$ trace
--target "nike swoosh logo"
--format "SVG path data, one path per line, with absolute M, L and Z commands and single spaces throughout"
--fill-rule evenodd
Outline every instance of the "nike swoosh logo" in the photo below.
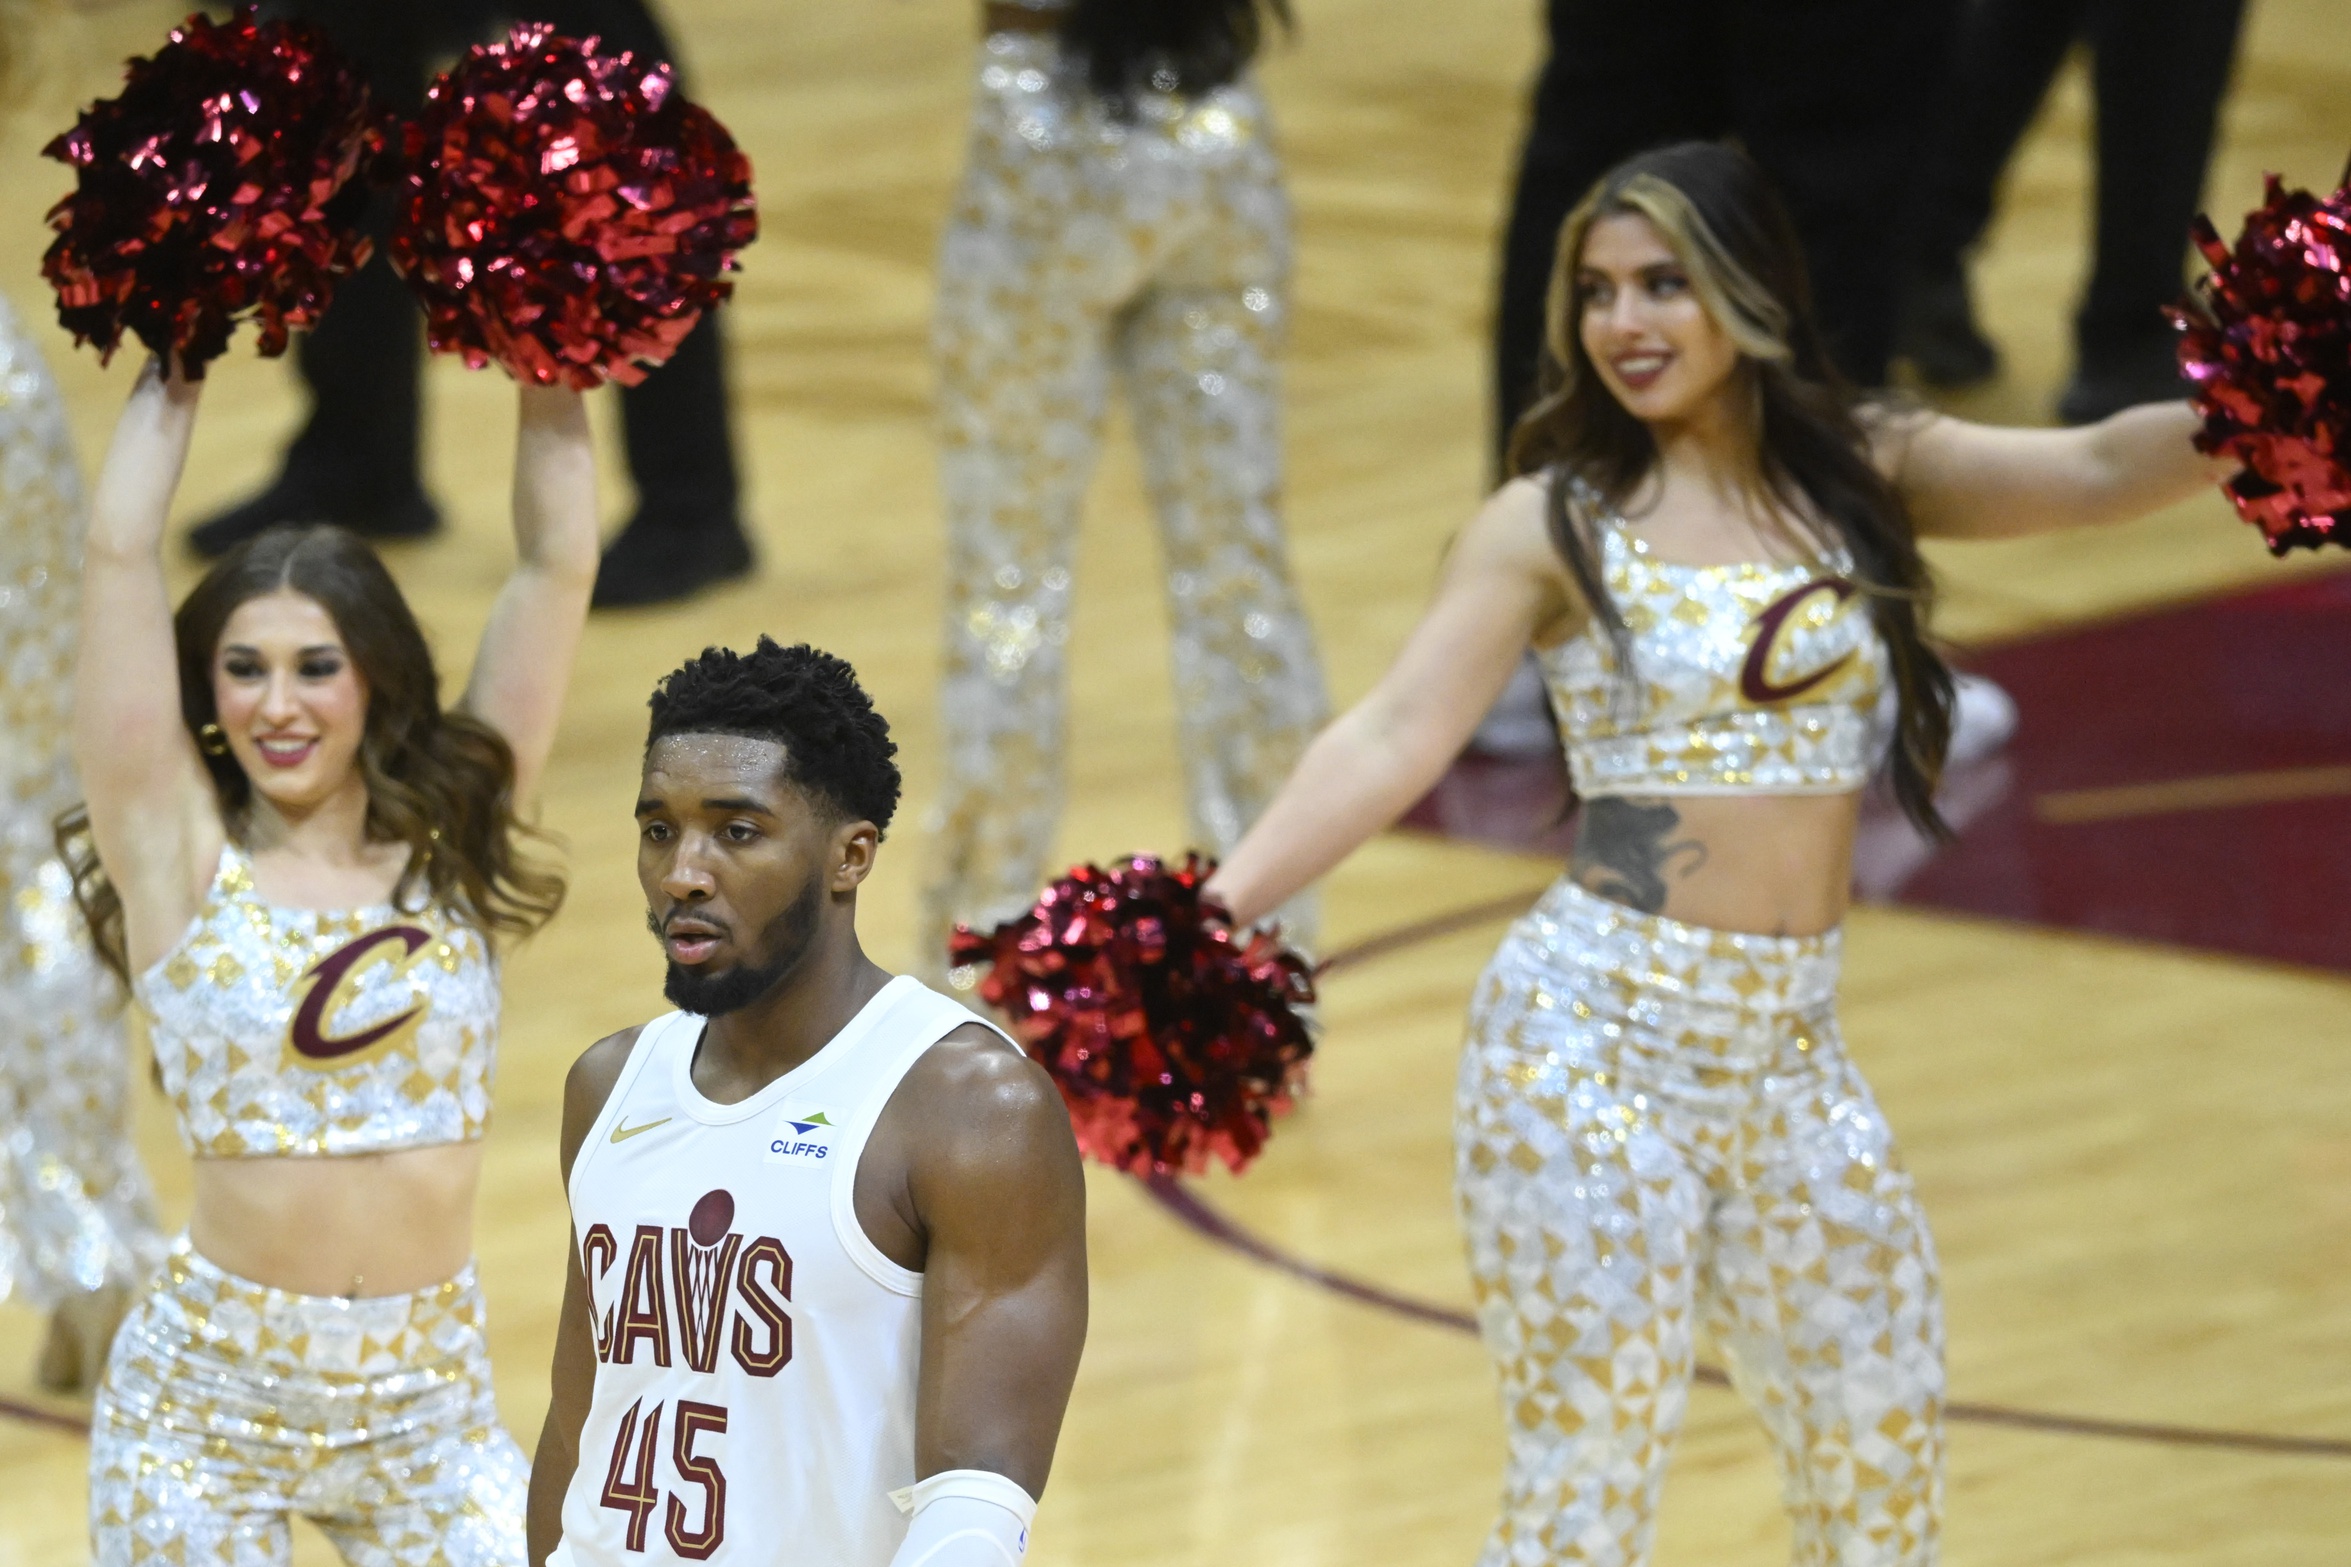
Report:
M 667 1124 L 673 1118 L 666 1117 L 661 1119 L 634 1127 L 628 1127 L 623 1124 L 616 1124 L 608 1141 L 617 1143 Z

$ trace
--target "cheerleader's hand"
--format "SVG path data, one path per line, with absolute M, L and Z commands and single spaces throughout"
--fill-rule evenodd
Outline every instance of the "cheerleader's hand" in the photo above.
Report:
M 2171 312 L 2182 333 L 2183 372 L 2196 384 L 2197 448 L 2243 467 L 2226 477 L 2226 492 L 2243 520 L 2259 528 L 2272 554 L 2330 544 L 2351 547 L 2351 465 L 2351 304 L 2345 303 L 2345 275 L 2351 272 L 2351 183 L 2325 197 L 2287 188 L 2272 175 L 2262 205 L 2250 213 L 2234 247 L 2224 244 L 2207 220 L 2198 219 L 2194 238 L 2212 270 L 2198 283 L 2196 304 Z
M 1315 994 L 1306 961 L 1269 934 L 1235 934 L 1226 909 L 1207 900 L 1202 887 L 1213 865 L 1192 854 L 1180 866 L 1139 855 L 1108 867 L 1081 865 L 1047 887 L 1030 911 L 984 935 L 959 926 L 950 949 L 951 964 L 983 965 L 977 993 L 1008 1016 L 1013 1032 L 1061 1089 L 1081 1151 L 1098 1161 L 1140 1176 L 1198 1172 L 1215 1160 L 1238 1172 L 1254 1159 L 1300 1090 L 1313 1044 L 1302 1011 Z
M 314 26 L 290 19 L 261 20 L 249 6 L 222 23 L 197 14 L 178 25 L 154 56 L 130 61 L 122 93 L 91 105 L 43 153 L 75 170 L 75 187 L 48 215 L 57 236 L 42 259 L 42 273 L 55 288 L 60 324 L 108 358 L 131 336 L 194 377 L 225 350 L 240 322 L 253 321 L 264 356 L 283 353 L 293 331 L 316 324 L 341 279 L 366 262 L 372 243 L 357 227 L 360 192 L 350 186 L 375 136 L 365 84 Z

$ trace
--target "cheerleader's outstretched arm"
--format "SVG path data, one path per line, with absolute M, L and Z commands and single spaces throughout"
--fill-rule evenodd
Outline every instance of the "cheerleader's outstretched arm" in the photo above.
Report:
M 1545 529 L 1543 490 L 1523 479 L 1499 490 L 1453 545 L 1432 604 L 1379 684 L 1319 734 L 1277 796 L 1225 861 L 1206 889 L 1242 924 L 1254 922 L 1332 868 L 1368 838 L 1391 824 L 1439 779 L 1498 696 L 1537 631 L 1566 635 L 1582 611 Z
M 571 389 L 520 386 L 513 501 L 517 564 L 497 598 L 479 646 L 462 706 L 503 734 L 515 754 L 517 802 L 530 801 L 553 743 L 583 631 L 599 560 L 598 515 L 594 458 L 583 398 Z
M 75 674 L 73 748 L 99 858 L 122 901 L 135 963 L 146 945 L 175 938 L 199 908 L 225 839 L 215 792 L 182 713 L 172 608 L 161 557 L 163 534 L 188 451 L 202 384 L 166 375 L 160 361 L 149 359 L 118 422 L 95 487 L 84 555 L 79 656 Z
M 1903 494 L 1920 536 L 1995 538 L 2125 522 L 2176 503 L 2227 479 L 2239 467 L 2232 459 L 2207 457 L 2191 445 L 2201 419 L 2185 401 L 2130 408 L 2094 424 L 2071 429 L 2039 429 L 1990 426 L 1932 414 L 1892 419 L 1878 431 L 1878 460 Z

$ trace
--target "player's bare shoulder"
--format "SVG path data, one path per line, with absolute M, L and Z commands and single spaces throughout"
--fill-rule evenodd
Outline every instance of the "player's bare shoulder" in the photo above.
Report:
M 562 1136 L 562 1165 L 567 1178 L 579 1148 L 601 1113 L 628 1062 L 645 1025 L 638 1024 L 606 1036 L 588 1047 L 568 1070 L 565 1085 Z
M 954 1150 L 960 1157 L 1015 1156 L 1007 1142 L 1027 1148 L 1033 1156 L 1056 1156 L 1065 1148 L 1073 1160 L 1077 1152 L 1066 1109 L 1048 1074 L 1028 1056 L 989 1027 L 975 1022 L 954 1029 L 924 1053 L 908 1072 L 892 1110 L 903 1109 L 931 1146 Z

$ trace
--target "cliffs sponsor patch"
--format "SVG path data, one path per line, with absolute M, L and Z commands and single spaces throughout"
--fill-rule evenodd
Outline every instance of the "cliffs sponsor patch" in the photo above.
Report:
M 838 1117 L 826 1109 L 810 1106 L 793 1106 L 786 1109 L 772 1125 L 764 1159 L 768 1163 L 819 1165 L 828 1160 L 835 1144 Z

